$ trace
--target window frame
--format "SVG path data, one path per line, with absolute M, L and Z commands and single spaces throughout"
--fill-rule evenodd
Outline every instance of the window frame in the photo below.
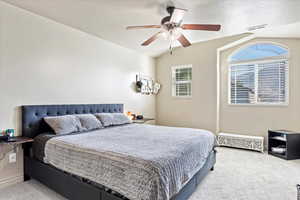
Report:
M 228 73 L 228 104 L 231 106 L 288 106 L 289 104 L 289 95 L 290 86 L 289 88 L 290 75 L 289 71 L 290 71 L 289 59 L 287 55 L 287 57 L 278 56 L 277 59 L 273 57 L 262 59 L 253 60 L 244 62 L 245 61 L 239 62 L 234 62 L 230 63 Z M 262 64 L 276 62 L 282 62 L 280 61 L 285 61 L 287 66 L 286 65 L 287 69 L 285 75 L 286 79 L 285 88 L 286 95 L 285 100 L 286 101 L 281 103 L 279 102 L 273 102 L 275 103 L 267 102 L 269 103 L 263 102 L 257 102 L 257 97 L 255 99 L 256 103 L 241 103 L 237 104 L 235 103 L 231 103 L 231 75 L 232 67 L 236 66 L 247 65 L 254 65 L 255 73 L 255 81 L 254 85 L 255 89 L 255 95 L 257 96 L 257 90 L 258 85 L 257 72 L 257 65 Z
M 171 69 L 171 82 L 172 86 L 171 87 L 172 91 L 171 94 L 172 92 L 172 97 L 175 98 L 192 98 L 193 88 L 193 69 L 192 64 L 188 64 L 186 65 L 182 65 L 172 66 Z M 175 80 L 176 76 L 175 74 L 177 69 L 184 69 L 186 68 L 190 68 L 192 71 L 192 75 L 191 80 L 187 81 L 177 81 Z M 190 83 L 191 85 L 191 95 L 181 96 L 177 96 L 176 93 L 176 84 L 178 83 L 180 82 L 183 83 L 181 82 Z

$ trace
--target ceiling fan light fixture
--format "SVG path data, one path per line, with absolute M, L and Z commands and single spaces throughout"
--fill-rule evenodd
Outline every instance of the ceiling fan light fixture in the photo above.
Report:
M 169 41 L 170 43 L 170 51 L 172 52 L 173 45 L 176 41 L 180 43 L 182 47 L 187 47 L 191 45 L 191 43 L 184 35 L 182 30 L 191 30 L 214 31 L 220 31 L 221 27 L 221 25 L 215 24 L 182 24 L 183 18 L 185 14 L 187 11 L 187 9 L 177 8 L 173 7 L 175 6 L 166 7 L 169 14 L 169 16 L 164 17 L 161 21 L 161 25 L 154 25 L 132 26 L 128 26 L 127 28 L 128 30 L 139 29 L 147 29 L 152 28 L 150 29 L 157 28 L 161 30 L 155 34 L 147 40 L 140 45 L 145 46 L 147 46 L 159 38 L 164 38 L 164 39 Z
M 181 31 L 182 29 L 178 27 L 179 28 L 175 28 L 172 30 L 170 30 L 169 34 L 170 32 L 170 39 L 171 41 L 175 41 L 181 36 L 182 32 Z
M 161 34 L 162 38 L 166 40 L 170 39 L 169 38 L 169 32 L 167 30 L 163 30 Z

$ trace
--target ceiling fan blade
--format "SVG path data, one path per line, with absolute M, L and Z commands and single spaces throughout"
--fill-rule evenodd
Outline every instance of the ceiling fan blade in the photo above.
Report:
M 157 33 L 151 37 L 143 43 L 141 44 L 142 46 L 146 46 L 153 42 L 155 40 L 160 36 L 162 32 L 161 31 Z
M 221 29 L 221 25 L 205 24 L 184 24 L 180 27 L 183 29 L 188 30 L 198 30 L 213 31 L 219 31 Z
M 136 29 L 140 29 L 155 28 L 161 28 L 161 25 L 145 25 L 143 26 L 127 26 L 126 28 L 127 30 Z
M 175 7 L 171 17 L 170 22 L 172 23 L 176 23 L 176 24 L 180 23 L 183 19 L 184 16 L 187 11 L 186 9 L 176 8 Z
M 191 45 L 191 44 L 186 37 L 182 34 L 181 35 L 177 40 L 178 40 L 181 44 L 183 47 L 187 47 Z

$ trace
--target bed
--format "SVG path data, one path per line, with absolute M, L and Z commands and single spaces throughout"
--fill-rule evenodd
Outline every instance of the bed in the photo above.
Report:
M 22 135 L 36 139 L 34 143 L 24 145 L 25 154 L 24 169 L 25 179 L 34 178 L 71 200 L 83 199 L 96 200 L 136 200 L 140 199 L 147 200 L 186 200 L 193 192 L 201 181 L 214 166 L 216 160 L 214 146 L 214 138 L 210 132 L 204 130 L 133 124 L 129 124 L 111 127 L 84 133 L 59 136 L 51 135 L 52 129 L 44 122 L 43 117 L 50 116 L 97 113 L 123 113 L 123 104 L 86 104 L 84 105 L 50 105 L 22 106 Z

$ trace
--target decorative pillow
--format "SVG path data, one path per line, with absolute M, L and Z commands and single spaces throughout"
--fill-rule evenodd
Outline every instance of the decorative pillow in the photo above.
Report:
M 113 119 L 113 125 L 121 125 L 125 124 L 132 123 L 132 122 L 125 114 L 121 113 L 112 113 Z
M 61 116 L 58 116 L 44 117 L 45 122 L 53 129 L 56 134 L 67 134 L 77 132 L 81 130 L 82 130 L 81 124 L 79 120 L 76 116 L 72 115 L 65 115 Z
M 110 126 L 113 125 L 113 117 L 111 113 L 98 113 L 94 114 L 101 122 L 104 127 Z
M 79 120 L 84 131 L 85 130 L 91 130 L 103 128 L 103 126 L 99 120 L 92 114 L 78 114 L 80 115 L 75 115 Z

